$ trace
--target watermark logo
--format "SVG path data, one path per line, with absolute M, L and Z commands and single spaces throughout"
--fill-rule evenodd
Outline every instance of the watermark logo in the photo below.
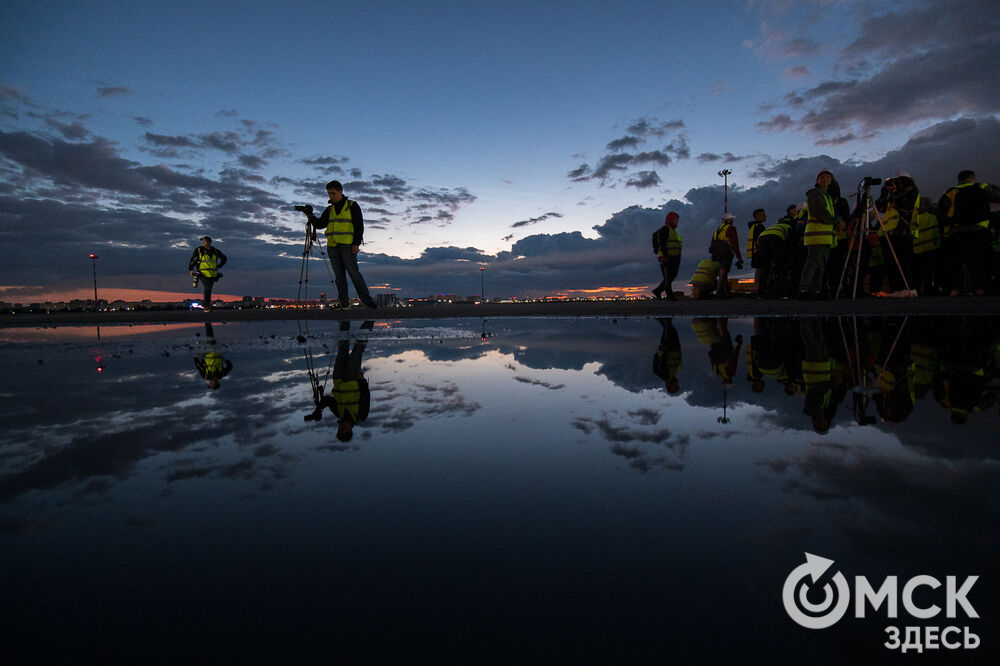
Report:
M 981 645 L 980 637 L 968 626 L 956 626 L 950 623 L 963 615 L 972 621 L 980 617 L 968 597 L 979 576 L 968 576 L 962 581 L 956 576 L 945 576 L 944 582 L 930 575 L 916 575 L 901 585 L 896 576 L 887 576 L 877 589 L 863 576 L 854 576 L 854 617 L 864 619 L 869 606 L 876 612 L 884 606 L 886 618 L 895 621 L 899 616 L 900 604 L 905 615 L 921 621 L 932 620 L 944 613 L 945 626 L 928 624 L 885 627 L 889 640 L 883 645 L 892 650 L 909 651 L 975 649 Z M 851 605 L 851 587 L 843 574 L 833 568 L 834 561 L 805 552 L 806 562 L 796 567 L 785 580 L 782 595 L 785 611 L 794 622 L 807 629 L 825 629 L 835 624 L 845 616 Z M 936 597 L 945 604 L 943 609 L 938 603 L 923 606 Z
M 827 574 L 834 561 L 805 552 L 806 563 L 796 567 L 786 579 L 783 588 L 783 602 L 787 613 L 797 624 L 810 629 L 822 629 L 830 627 L 844 616 L 850 604 L 850 590 L 846 578 L 839 572 L 833 575 Z M 823 592 L 823 600 L 815 604 L 809 600 L 809 592 L 817 588 Z

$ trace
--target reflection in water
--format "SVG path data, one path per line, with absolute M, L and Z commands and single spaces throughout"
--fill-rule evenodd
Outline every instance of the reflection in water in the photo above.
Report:
M 0 411 L 0 563 L 7 575 L 5 603 L 20 612 L 7 626 L 11 653 L 50 662 L 67 653 L 111 657 L 155 645 L 164 658 L 203 648 L 206 661 L 240 661 L 321 645 L 325 660 L 407 662 L 416 653 L 441 660 L 482 649 L 504 662 L 600 661 L 604 663 L 649 663 L 696 655 L 703 663 L 737 663 L 749 652 L 771 662 L 870 663 L 884 655 L 884 611 L 821 633 L 794 627 L 775 599 L 805 550 L 835 560 L 846 576 L 981 575 L 969 599 L 983 617 L 971 624 L 985 640 L 997 624 L 1000 595 L 990 575 L 1000 532 L 1000 468 L 995 434 L 1000 351 L 996 318 L 911 319 L 515 320 L 469 321 L 390 322 L 338 330 L 337 325 L 220 324 L 195 337 L 176 331 L 130 337 L 102 329 L 101 356 L 113 360 L 99 376 L 93 370 L 93 339 L 7 342 L 0 349 L 5 368 Z M 226 391 L 192 391 L 191 356 L 205 360 L 219 353 Z M 332 413 L 354 435 L 350 445 L 332 441 Z M 538 651 L 559 644 L 558 656 Z
M 206 321 L 204 325 L 204 337 L 201 344 L 202 348 L 200 352 L 194 356 L 194 364 L 200 376 L 207 381 L 210 389 L 215 390 L 219 389 L 221 380 L 232 370 L 233 366 L 232 362 L 225 358 L 216 346 L 217 343 L 211 323 Z
M 328 409 L 336 416 L 338 425 L 337 439 L 343 442 L 349 442 L 353 437 L 354 426 L 366 420 L 369 414 L 371 399 L 369 383 L 362 370 L 362 359 L 367 343 L 365 339 L 356 340 L 352 349 L 349 340 L 338 340 L 336 357 L 326 369 L 321 379 L 315 368 L 315 363 L 307 339 L 306 358 L 314 406 L 314 411 L 303 418 L 307 421 L 318 421 L 322 419 L 324 409 Z M 350 331 L 350 321 L 342 321 L 340 329 Z M 373 322 L 364 322 L 361 330 L 371 330 Z M 332 380 L 330 394 L 326 393 L 327 382 Z

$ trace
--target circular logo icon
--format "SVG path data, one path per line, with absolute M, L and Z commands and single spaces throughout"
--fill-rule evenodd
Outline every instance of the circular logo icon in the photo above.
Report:
M 783 602 L 787 613 L 797 624 L 810 629 L 822 629 L 832 626 L 844 616 L 850 602 L 849 586 L 843 574 L 838 572 L 831 577 L 836 590 L 827 582 L 822 586 L 823 600 L 818 603 L 812 603 L 808 597 L 808 593 L 816 584 L 820 578 L 834 562 L 828 559 L 806 553 L 806 563 L 795 568 L 786 579 L 783 588 Z

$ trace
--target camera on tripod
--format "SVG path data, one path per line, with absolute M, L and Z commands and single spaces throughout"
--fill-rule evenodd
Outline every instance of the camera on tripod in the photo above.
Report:
M 861 181 L 859 188 L 867 188 L 873 185 L 880 185 L 883 179 L 871 177 L 864 177 Z
M 307 215 L 311 216 L 313 212 L 313 207 L 310 205 L 295 205 L 294 208 L 297 211 L 303 212 Z

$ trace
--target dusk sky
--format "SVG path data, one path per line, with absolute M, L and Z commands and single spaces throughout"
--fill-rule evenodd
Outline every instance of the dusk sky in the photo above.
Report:
M 820 168 L 832 169 L 846 196 L 863 176 L 884 177 L 905 169 L 935 201 L 966 167 L 984 181 L 1000 183 L 996 146 L 1000 145 L 1000 4 L 993 0 L 879 3 L 830 0 L 750 0 L 726 2 L 488 2 L 244 3 L 14 2 L 0 10 L 0 227 L 4 259 L 0 268 L 0 301 L 86 289 L 92 280 L 89 253 L 96 252 L 101 286 L 172 292 L 188 291 L 187 260 L 200 235 L 209 234 L 230 259 L 216 293 L 295 297 L 305 225 L 294 204 L 326 205 L 325 182 L 337 178 L 365 212 L 366 228 L 360 266 L 373 291 L 409 296 L 479 293 L 481 265 L 486 267 L 486 296 L 522 296 L 611 287 L 643 292 L 660 280 L 649 240 L 668 210 L 677 210 L 685 246 L 680 281 L 688 279 L 723 211 L 721 168 L 732 169 L 729 209 L 736 215 L 742 243 L 753 208 L 764 207 L 773 223 L 788 204 L 801 202 Z M 312 291 L 333 290 L 318 260 L 310 268 Z

